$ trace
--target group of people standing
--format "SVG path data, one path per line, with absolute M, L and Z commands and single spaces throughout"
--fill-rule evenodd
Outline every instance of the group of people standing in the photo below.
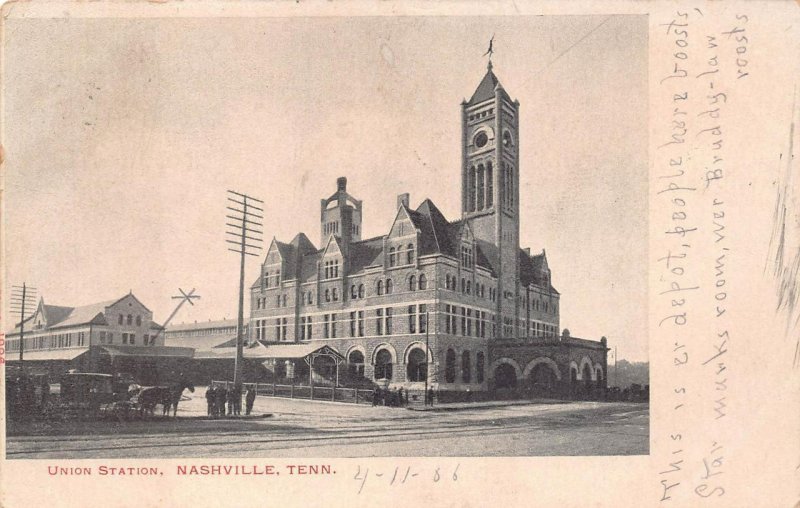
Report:
M 226 386 L 209 386 L 206 391 L 205 395 L 208 407 L 208 416 L 214 417 L 231 416 L 241 416 L 242 394 L 243 389 L 240 383 L 229 388 Z M 250 415 L 255 401 L 256 393 L 255 388 L 251 386 L 247 389 L 245 397 L 246 411 L 246 415 Z
M 403 387 L 391 389 L 386 388 L 376 387 L 373 392 L 372 405 L 376 406 L 380 405 L 394 407 L 401 407 L 408 404 L 408 392 L 403 389 Z

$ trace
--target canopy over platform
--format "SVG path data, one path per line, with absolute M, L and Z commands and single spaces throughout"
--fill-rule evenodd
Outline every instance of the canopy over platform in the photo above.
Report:
M 118 357 L 154 357 L 193 358 L 195 349 L 186 347 L 152 346 L 112 345 L 114 346 L 100 346 L 101 350 L 109 355 L 113 358 Z
M 57 349 L 47 350 L 26 350 L 23 354 L 23 361 L 71 361 L 75 359 L 89 351 L 89 347 L 80 347 L 76 348 Z M 15 362 L 19 362 L 19 351 L 14 351 L 11 355 L 6 357 L 6 361 L 10 363 Z

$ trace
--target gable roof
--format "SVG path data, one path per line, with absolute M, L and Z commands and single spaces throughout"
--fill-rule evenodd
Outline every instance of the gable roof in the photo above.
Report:
M 544 250 L 540 253 L 532 256 L 528 255 L 524 250 L 520 249 L 520 281 L 523 286 L 532 284 L 537 286 L 546 288 L 552 292 L 559 293 L 548 281 L 547 275 L 550 271 L 547 265 L 546 255 Z
M 46 330 L 64 328 L 82 325 L 95 324 L 104 325 L 108 323 L 104 316 L 105 310 L 128 297 L 131 297 L 148 312 L 151 312 L 131 292 L 120 298 L 77 307 L 71 307 L 42 304 L 42 308 L 45 316 L 46 326 Z M 19 322 L 11 333 L 18 334 L 20 330 Z M 24 320 L 27 324 L 33 317 Z M 157 327 L 161 326 L 151 322 L 151 329 L 153 324 Z
M 350 265 L 349 267 L 350 273 L 355 273 L 369 266 L 378 265 L 383 265 L 383 236 L 380 236 L 352 243 L 350 247 L 349 258 Z

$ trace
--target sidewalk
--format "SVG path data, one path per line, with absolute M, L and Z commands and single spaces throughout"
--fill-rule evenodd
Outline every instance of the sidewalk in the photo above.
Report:
M 517 400 L 510 400 L 470 402 L 437 403 L 433 406 L 411 405 L 405 408 L 413 411 L 452 411 L 476 409 L 483 409 L 521 405 L 544 404 L 569 404 L 573 401 L 550 399 L 519 399 Z

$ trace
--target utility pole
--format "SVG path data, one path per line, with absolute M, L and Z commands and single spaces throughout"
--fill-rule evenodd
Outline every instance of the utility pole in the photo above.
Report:
M 426 309 L 426 352 L 425 350 L 426 359 L 425 366 L 426 364 L 425 382 L 424 406 L 428 407 L 428 380 L 430 373 L 430 368 L 428 359 L 430 354 L 429 347 L 429 334 L 430 324 L 429 317 L 429 313 Z
M 173 311 L 163 324 L 161 329 L 158 330 L 156 334 L 151 340 L 155 343 L 155 341 L 160 335 L 162 330 L 165 331 L 168 325 L 183 305 L 183 304 L 188 302 L 190 305 L 194 306 L 192 300 L 201 298 L 200 295 L 194 295 L 195 289 L 194 287 L 187 293 L 180 288 L 177 288 L 181 295 L 170 297 L 173 299 L 179 299 L 181 300 Z
M 20 322 L 19 350 L 20 372 L 24 377 L 24 323 L 29 317 L 30 309 L 35 308 L 36 304 L 36 288 L 32 288 L 23 283 L 22 286 L 12 286 L 11 297 L 11 311 L 19 314 Z
M 263 209 L 257 205 L 263 206 L 263 201 L 247 195 L 230 190 L 229 189 L 227 199 L 229 203 L 228 210 L 233 213 L 225 216 L 228 220 L 226 233 L 235 239 L 226 238 L 227 243 L 232 244 L 236 247 L 227 249 L 240 255 L 240 266 L 236 352 L 233 385 L 237 386 L 242 383 L 243 357 L 244 307 L 244 287 L 245 265 L 246 256 L 257 256 L 258 252 L 251 252 L 262 250 L 262 245 L 248 242 L 262 242 L 263 231 L 257 228 L 263 228 Z

